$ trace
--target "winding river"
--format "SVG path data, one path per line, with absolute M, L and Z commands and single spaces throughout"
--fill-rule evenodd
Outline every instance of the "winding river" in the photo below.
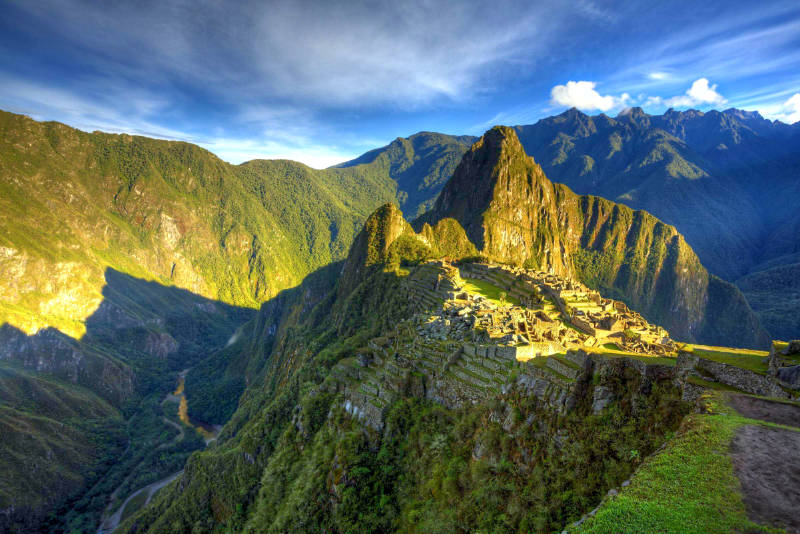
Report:
M 181 475 L 183 470 L 179 471 L 139 489 L 130 494 L 120 506 L 112 514 L 112 508 L 119 491 L 128 479 L 137 470 L 135 468 L 111 494 L 108 505 L 104 511 L 102 520 L 96 534 L 107 534 L 112 532 L 119 526 L 126 508 L 132 501 L 138 503 L 137 510 L 147 505 L 158 491 Z M 191 421 L 188 414 L 188 406 L 185 394 L 185 378 L 190 369 L 185 369 L 178 374 L 178 385 L 175 391 L 167 394 L 162 401 L 162 406 L 169 401 L 179 403 L 178 415 L 183 425 L 178 424 L 165 417 L 161 417 L 164 423 L 174 427 L 179 431 L 178 436 L 170 442 L 159 445 L 159 449 L 169 446 L 183 439 L 185 432 L 185 427 L 194 428 L 203 436 L 206 446 L 215 440 L 222 427 L 218 425 L 208 425 Z

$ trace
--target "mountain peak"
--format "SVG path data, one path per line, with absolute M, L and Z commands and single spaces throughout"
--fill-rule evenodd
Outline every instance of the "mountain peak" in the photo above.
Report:
M 499 153 L 510 150 L 524 150 L 514 129 L 507 126 L 498 125 L 487 131 L 473 146 L 469 152 L 478 151 L 495 152 Z
M 647 115 L 641 107 L 636 106 L 634 107 L 626 108 L 619 113 L 616 117 L 642 117 Z
M 387 202 L 372 213 L 367 219 L 362 230 L 356 237 L 351 247 L 343 268 L 340 286 L 340 291 L 347 292 L 357 284 L 364 269 L 376 264 L 384 263 L 388 260 L 389 247 L 400 236 L 412 230 L 399 208 L 393 202 Z

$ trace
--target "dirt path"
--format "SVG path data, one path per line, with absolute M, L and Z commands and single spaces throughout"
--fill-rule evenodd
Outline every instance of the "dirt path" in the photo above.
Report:
M 800 430 L 774 428 L 758 425 L 745 425 L 738 430 L 731 444 L 731 453 L 735 472 L 742 485 L 743 499 L 750 518 L 761 524 L 785 528 L 788 533 L 800 533 L 800 442 Z M 742 416 L 796 427 L 800 426 L 800 407 L 741 395 L 731 396 L 731 404 Z
M 730 404 L 737 412 L 746 417 L 794 427 L 800 427 L 800 406 L 779 402 L 770 401 L 746 395 L 730 395 Z

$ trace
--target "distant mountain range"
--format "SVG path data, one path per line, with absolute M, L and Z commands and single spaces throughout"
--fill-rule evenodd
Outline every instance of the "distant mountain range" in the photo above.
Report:
M 533 157 L 552 181 L 566 184 L 577 193 L 597 195 L 649 212 L 679 230 L 710 272 L 738 284 L 771 336 L 784 339 L 800 336 L 800 215 L 800 124 L 790 125 L 765 119 L 757 113 L 734 109 L 707 112 L 670 110 L 659 116 L 645 114 L 640 108 L 632 108 L 614 118 L 602 114 L 593 117 L 573 109 L 533 124 L 514 127 L 525 151 Z M 399 146 L 425 143 L 428 159 L 415 156 L 413 165 L 401 158 L 402 164 L 413 168 L 417 184 L 431 184 L 423 189 L 430 199 L 441 191 L 443 172 L 454 155 L 469 142 L 469 138 L 420 133 L 366 154 L 344 166 L 367 159 L 374 161 L 384 158 L 398 162 Z M 400 205 L 411 216 L 420 211 L 419 202 Z M 414 184 L 402 183 L 399 189 L 414 189 Z M 446 151 L 447 157 L 435 158 Z
M 766 346 L 768 340 L 748 302 L 773 337 L 800 337 L 800 211 L 796 210 L 800 183 L 800 130 L 739 111 L 669 113 L 655 118 L 635 109 L 614 119 L 571 111 L 530 126 L 493 129 L 482 139 L 425 132 L 394 142 L 334 168 L 317 171 L 297 162 L 257 160 L 233 166 L 192 144 L 133 136 L 82 132 L 58 123 L 45 123 L 0 111 L 0 432 L 14 438 L 0 440 L 0 531 L 12 524 L 28 530 L 44 525 L 79 530 L 95 524 L 110 495 L 124 481 L 165 475 L 201 443 L 182 443 L 157 467 L 150 468 L 170 431 L 163 399 L 178 371 L 193 367 L 185 379 L 191 415 L 209 423 L 223 423 L 233 414 L 243 390 L 267 376 L 275 389 L 307 341 L 282 328 L 327 312 L 323 300 L 338 279 L 340 291 L 365 283 L 344 261 L 372 212 L 388 202 L 396 202 L 440 256 L 460 257 L 475 254 L 572 275 L 635 308 L 682 339 L 731 345 Z M 326 347 L 352 318 L 333 318 L 313 342 Z M 369 321 L 386 322 L 377 300 L 363 307 L 341 301 L 341 309 L 369 315 Z M 270 359 L 274 343 L 285 343 L 285 360 Z M 48 468 L 32 479 L 28 475 L 44 464 Z

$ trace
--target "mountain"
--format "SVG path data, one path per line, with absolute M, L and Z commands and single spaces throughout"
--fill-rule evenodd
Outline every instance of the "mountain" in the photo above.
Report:
M 467 152 L 450 180 L 440 194 L 433 208 L 415 223 L 416 227 L 448 218 L 458 221 L 478 251 L 495 260 L 553 272 L 565 276 L 577 278 L 607 294 L 621 299 L 653 321 L 663 325 L 679 340 L 755 347 L 766 346 L 768 339 L 737 287 L 707 273 L 690 247 L 674 227 L 666 225 L 649 214 L 598 197 L 577 195 L 564 185 L 551 183 L 540 166 L 527 156 L 513 128 L 495 127 L 486 134 Z
M 552 181 L 565 184 L 577 193 L 600 196 L 651 213 L 680 232 L 709 271 L 727 281 L 737 283 L 771 336 L 787 339 L 800 336 L 800 316 L 794 312 L 800 305 L 800 294 L 785 274 L 786 269 L 797 269 L 800 247 L 800 217 L 794 205 L 800 191 L 800 126 L 767 120 L 755 112 L 732 109 L 706 112 L 669 110 L 664 115 L 650 115 L 635 107 L 614 118 L 602 114 L 593 117 L 573 109 L 533 124 L 514 127 L 525 151 L 537 161 Z M 400 140 L 388 146 L 368 153 L 354 161 L 377 160 L 380 153 L 388 160 L 391 146 L 394 153 L 400 152 Z M 421 204 L 430 208 L 448 177 L 444 176 L 425 189 L 428 201 Z M 443 142 L 442 149 L 449 147 L 459 159 L 470 146 Z M 424 158 L 413 175 L 427 176 Z M 414 190 L 423 183 L 419 181 L 401 186 L 405 190 Z M 415 216 L 421 213 L 406 206 L 406 211 Z M 436 142 L 435 136 L 419 133 Z
M 233 167 L 194 145 L 132 136 L 90 133 L 3 112 L 0 116 L 0 420 L 5 438 L 0 446 L 0 530 L 92 530 L 105 510 L 116 510 L 133 491 L 186 470 L 140 513 L 125 520 L 120 531 L 242 530 L 265 531 L 391 529 L 498 530 L 509 520 L 516 530 L 553 530 L 597 503 L 599 496 L 633 472 L 638 452 L 649 454 L 676 428 L 688 406 L 682 402 L 674 356 L 644 360 L 607 343 L 588 354 L 552 354 L 528 364 L 501 356 L 516 350 L 515 332 L 505 341 L 485 337 L 484 314 L 452 314 L 458 267 L 429 258 L 457 260 L 469 274 L 488 258 L 574 277 L 669 327 L 677 339 L 763 345 L 757 322 L 736 288 L 708 274 L 678 231 L 647 214 L 551 183 L 508 128 L 493 129 L 467 151 L 471 139 L 425 134 L 396 142 L 345 166 L 318 171 L 290 161 L 254 161 Z M 191 419 L 225 425 L 211 447 L 180 419 L 173 392 L 180 370 Z M 502 268 L 509 292 L 477 281 L 469 300 L 495 313 L 520 285 Z M 572 320 L 540 301 L 537 318 L 568 334 Z M 409 225 L 393 200 L 421 213 L 442 189 L 433 209 Z M 598 476 L 584 476 L 582 467 L 605 457 Z M 524 478 L 512 475 L 530 468 L 534 457 L 540 464 Z M 509 443 L 510 428 L 521 441 Z
M 694 371 L 677 363 L 701 356 L 766 368 L 763 351 L 684 346 L 680 356 L 624 352 L 612 345 L 519 358 L 518 335 L 492 335 L 491 330 L 517 331 L 520 321 L 533 323 L 567 338 L 572 334 L 566 318 L 545 296 L 567 279 L 487 262 L 466 239 L 481 223 L 462 225 L 448 217 L 414 229 L 391 202 L 372 213 L 355 239 L 346 260 L 335 266 L 338 277 L 320 271 L 264 306 L 223 358 L 247 372 L 249 385 L 214 447 L 192 455 L 180 480 L 165 487 L 149 505 L 122 523 L 119 532 L 208 531 L 255 532 L 455 532 L 550 532 L 564 530 L 594 508 L 619 517 L 611 496 L 642 479 L 650 492 L 623 521 L 670 526 L 667 531 L 681 531 L 689 520 L 711 532 L 759 530 L 747 517 L 729 459 L 711 449 L 728 450 L 733 424 L 748 424 L 750 420 L 716 413 L 716 403 L 692 415 L 694 398 L 721 402 L 712 370 Z M 511 176 L 543 191 L 549 187 L 539 168 L 523 155 L 511 129 L 498 128 L 487 133 L 468 154 L 436 204 L 447 205 L 452 184 L 464 176 L 496 186 L 502 196 Z M 743 388 L 768 378 L 732 365 L 731 377 Z M 706 469 L 719 464 L 728 470 L 708 482 Z M 679 508 L 652 506 L 679 493 Z M 549 185 L 551 193 L 578 198 L 563 186 Z M 675 231 L 658 222 L 661 232 L 679 240 Z M 544 276 L 545 285 L 530 286 L 534 276 Z M 470 189 L 459 194 L 487 202 Z M 471 174 L 482 162 L 490 173 Z M 600 532 L 618 531 L 618 521 Z M 602 300 L 610 308 L 630 310 Z
M 167 486 L 148 507 L 121 525 L 121 532 L 216 529 L 247 532 L 344 531 L 451 531 L 455 528 L 497 530 L 503 526 L 541 529 L 563 523 L 565 516 L 555 496 L 561 495 L 582 510 L 607 483 L 602 476 L 579 488 L 570 475 L 555 480 L 555 475 L 618 446 L 650 450 L 667 429 L 673 428 L 684 408 L 675 396 L 674 386 L 654 387 L 651 399 L 667 417 L 653 415 L 654 432 L 634 431 L 649 418 L 644 417 L 606 442 L 593 438 L 603 425 L 575 414 L 564 415 L 563 438 L 577 444 L 571 453 L 547 452 L 557 416 L 547 404 L 520 390 L 519 402 L 502 400 L 492 389 L 463 385 L 458 379 L 421 366 L 430 360 L 444 363 L 446 343 L 418 333 L 421 318 L 443 313 L 439 304 L 425 305 L 421 287 L 437 279 L 408 243 L 428 247 L 427 238 L 414 232 L 396 207 L 388 203 L 369 217 L 341 268 L 342 277 L 321 292 L 318 281 L 302 285 L 278 307 L 265 307 L 251 326 L 268 345 L 266 365 L 242 397 L 242 401 L 214 447 L 191 457 L 180 483 Z M 518 442 L 508 442 L 507 455 L 500 452 L 507 418 L 531 429 L 522 431 Z M 514 471 L 532 457 L 544 459 L 536 470 L 516 477 Z M 611 480 L 623 475 L 630 467 L 610 462 L 613 468 L 597 467 Z M 453 387 L 453 405 L 442 405 L 433 395 Z M 631 377 L 620 390 L 622 399 L 629 399 L 639 380 Z M 500 474 L 494 467 L 503 457 L 509 464 Z M 509 368 L 497 376 L 515 376 Z M 506 415 L 520 407 L 516 418 Z M 537 486 L 542 494 L 530 493 Z
M 343 257 L 367 216 L 382 203 L 396 198 L 396 182 L 369 166 L 318 171 L 290 161 L 253 161 L 234 167 L 195 145 L 134 136 L 82 132 L 57 123 L 44 123 L 0 111 L 0 362 L 3 371 L 4 435 L 1 458 L 0 529 L 19 520 L 29 530 L 55 512 L 54 529 L 62 519 L 78 530 L 94 523 L 110 494 L 124 479 L 131 483 L 179 465 L 197 444 L 190 440 L 164 450 L 157 468 L 150 465 L 175 433 L 161 399 L 173 389 L 179 371 L 199 365 L 186 379 L 198 412 L 219 423 L 231 414 L 244 382 L 218 382 L 218 391 L 198 386 L 206 379 L 200 362 L 226 345 L 239 326 L 253 316 L 261 303 L 300 283 L 308 274 Z M 66 398 L 85 399 L 86 406 L 68 418 L 51 408 L 52 390 Z M 213 405 L 218 397 L 226 397 L 228 406 Z M 44 465 L 41 475 L 29 480 L 30 473 Z M 91 485 L 93 494 L 80 497 Z
M 612 118 L 602 115 L 591 117 L 573 109 L 530 125 L 515 128 L 526 151 L 535 158 L 553 181 L 564 183 L 578 193 L 598 195 L 650 213 L 679 230 L 711 273 L 733 282 L 748 275 L 748 282 L 741 285 L 746 297 L 772 335 L 786 338 L 799 335 L 800 327 L 795 314 L 785 313 L 800 304 L 800 296 L 795 288 L 780 281 L 786 277 L 764 272 L 779 265 L 795 265 L 800 247 L 800 220 L 794 205 L 800 189 L 800 127 L 763 119 L 758 113 L 731 109 L 723 111 L 668 111 L 662 115 L 647 115 L 638 107 Z M 760 294 L 751 293 L 752 279 L 762 277 Z M 763 291 L 767 286 L 770 298 L 764 298 Z
M 398 138 L 387 146 L 370 151 L 355 159 L 339 165 L 339 169 L 363 166 L 384 173 L 397 182 L 399 204 L 408 213 L 415 217 L 430 209 L 438 193 L 452 174 L 464 153 L 477 138 L 470 136 L 454 136 L 429 132 L 420 132 L 407 138 Z

